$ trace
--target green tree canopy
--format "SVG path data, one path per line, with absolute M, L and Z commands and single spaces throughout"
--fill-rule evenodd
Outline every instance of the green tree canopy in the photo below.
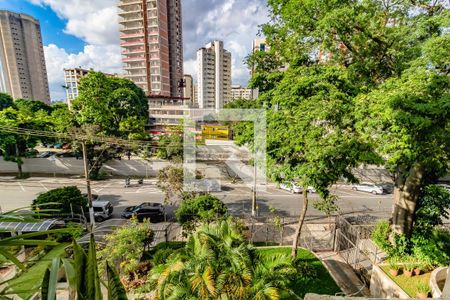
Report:
M 12 97 L 8 94 L 4 93 L 0 93 L 0 110 L 2 110 L 11 106 L 13 106 L 13 101 Z
M 72 213 L 70 212 L 81 213 L 87 206 L 87 199 L 76 186 L 67 186 L 69 187 L 58 188 L 51 190 L 41 194 L 34 200 L 32 205 L 35 210 L 38 206 L 42 206 L 46 209 L 53 209 L 58 210 L 63 213 Z
M 89 124 L 99 126 L 101 132 L 107 135 L 127 138 L 136 133 L 143 133 L 144 127 L 148 120 L 148 101 L 143 91 L 132 82 L 126 79 L 106 76 L 104 73 L 90 71 L 88 75 L 82 78 L 80 82 L 79 95 L 72 103 L 72 110 L 77 111 L 76 120 L 80 125 Z

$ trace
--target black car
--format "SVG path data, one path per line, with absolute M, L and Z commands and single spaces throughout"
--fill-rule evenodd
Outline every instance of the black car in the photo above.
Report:
M 159 203 L 143 203 L 139 205 L 127 207 L 122 214 L 122 218 L 129 219 L 133 216 L 136 216 L 139 221 L 143 221 L 145 219 L 150 219 L 150 222 L 155 223 L 164 221 L 165 217 L 165 210 L 163 205 Z

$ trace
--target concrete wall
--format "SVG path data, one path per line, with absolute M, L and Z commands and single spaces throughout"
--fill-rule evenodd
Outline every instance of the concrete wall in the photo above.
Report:
M 370 285 L 370 289 L 371 297 L 376 298 L 382 298 L 387 299 L 394 298 L 407 299 L 411 297 L 405 292 L 386 274 L 384 272 L 379 266 L 373 265 L 372 273 L 371 278 Z

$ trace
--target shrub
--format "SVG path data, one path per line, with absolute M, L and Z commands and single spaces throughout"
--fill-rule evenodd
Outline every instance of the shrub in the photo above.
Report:
M 177 220 L 182 226 L 185 233 L 191 231 L 195 228 L 198 223 L 209 223 L 227 216 L 228 212 L 226 206 L 221 200 L 216 197 L 209 194 L 204 195 L 191 199 L 182 201 L 180 206 L 176 211 L 176 216 Z
M 371 237 L 375 244 L 381 249 L 387 253 L 389 252 L 392 247 L 392 246 L 389 241 L 390 227 L 389 223 L 387 221 L 383 220 L 383 221 L 378 222 L 375 229 L 372 234 Z
M 417 260 L 423 264 L 433 266 L 440 266 L 447 265 L 450 260 L 450 234 L 447 230 L 438 228 L 434 228 L 429 232 L 415 232 L 411 238 L 412 246 L 412 251 Z
M 62 213 L 71 213 L 71 205 L 74 212 L 79 214 L 81 211 L 81 207 L 87 207 L 87 199 L 82 194 L 80 190 L 75 186 L 67 186 L 69 187 L 58 188 L 51 190 L 41 194 L 33 201 L 32 206 L 35 211 L 39 206 L 43 209 L 54 209 L 59 211 Z
M 144 252 L 144 248 L 153 241 L 154 233 L 151 229 L 148 221 L 140 223 L 136 219 L 132 218 L 130 222 L 126 225 L 118 228 L 112 233 L 105 237 L 106 243 L 105 248 L 99 252 L 99 257 L 103 265 L 107 260 L 118 267 L 121 275 L 127 275 L 130 273 L 134 272 L 138 269 L 141 258 Z M 104 266 L 99 269 L 104 271 Z
M 425 225 L 431 226 L 442 225 L 442 218 L 448 218 L 448 211 L 450 208 L 450 192 L 443 187 L 436 185 L 429 185 L 424 188 L 423 194 L 420 198 L 418 202 L 418 209 L 416 212 L 416 226 Z

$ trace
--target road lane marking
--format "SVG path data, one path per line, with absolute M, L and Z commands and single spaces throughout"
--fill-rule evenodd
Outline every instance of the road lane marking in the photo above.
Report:
M 40 185 L 47 191 L 49 191 L 49 190 L 41 181 Z
M 17 182 L 20 187 L 24 193 L 26 191 L 22 184 L 19 182 Z

